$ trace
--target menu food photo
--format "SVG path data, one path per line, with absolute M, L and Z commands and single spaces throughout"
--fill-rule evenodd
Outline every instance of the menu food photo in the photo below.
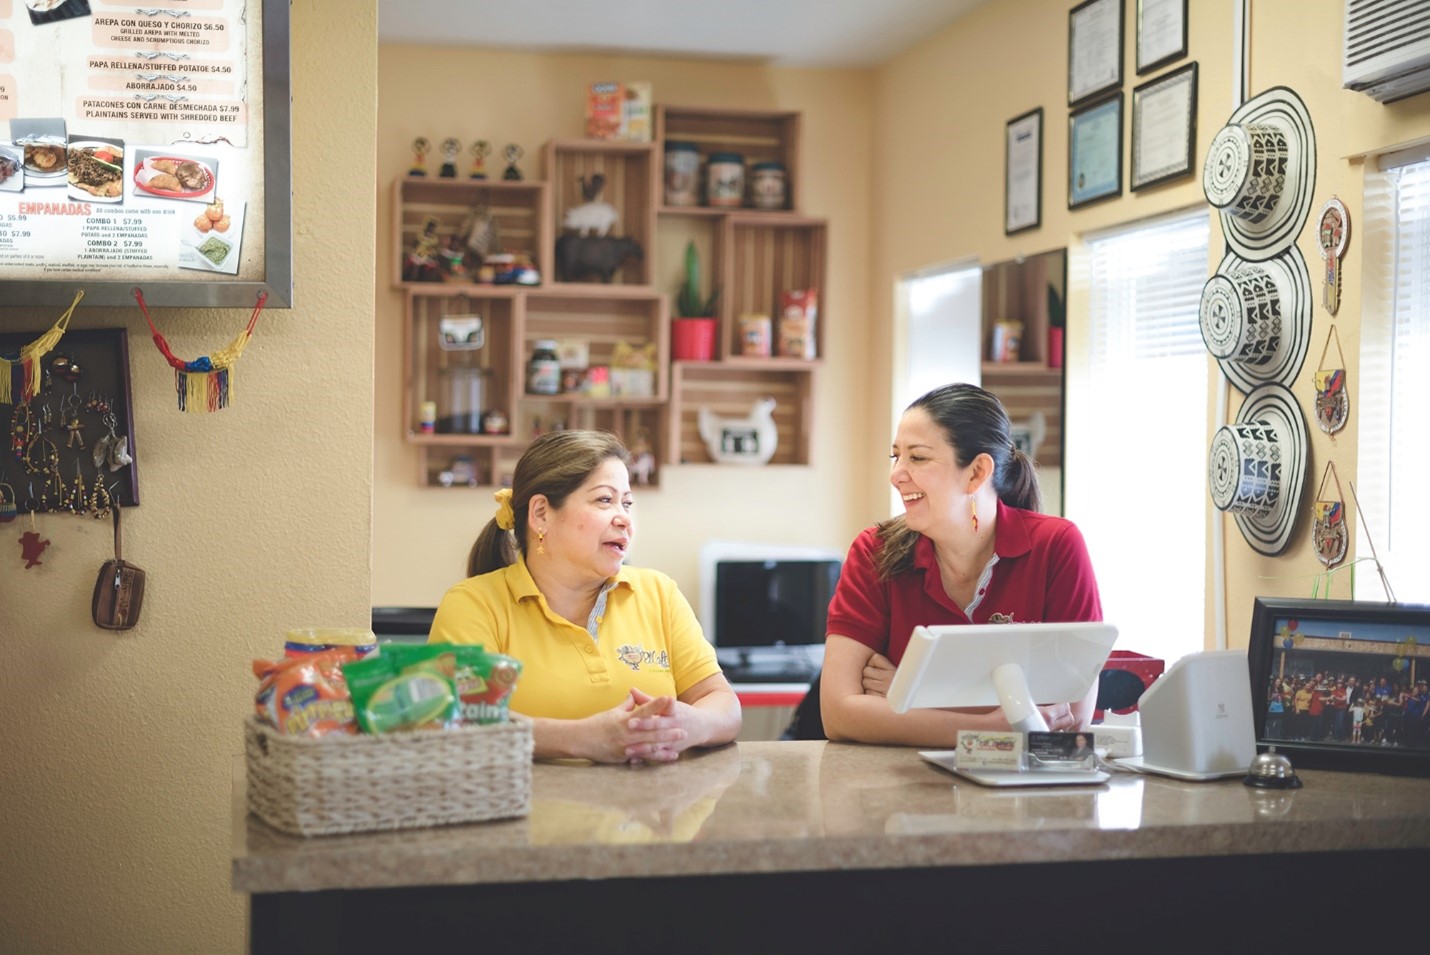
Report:
M 167 0 L 161 8 L 108 0 L 26 0 L 0 3 L 0 281 L 203 282 L 218 274 L 262 278 L 262 216 L 245 216 L 245 211 L 263 208 L 263 132 L 261 120 L 261 45 L 253 20 L 261 20 L 262 0 Z

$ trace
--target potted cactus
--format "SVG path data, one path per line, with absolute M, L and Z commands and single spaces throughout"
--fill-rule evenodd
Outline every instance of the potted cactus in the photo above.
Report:
M 715 307 L 720 293 L 718 286 L 713 288 L 708 298 L 702 297 L 700 286 L 700 267 L 698 251 L 693 240 L 687 244 L 685 255 L 685 279 L 676 296 L 675 305 L 679 317 L 673 320 L 672 350 L 675 360 L 709 361 L 713 358 L 716 327 Z

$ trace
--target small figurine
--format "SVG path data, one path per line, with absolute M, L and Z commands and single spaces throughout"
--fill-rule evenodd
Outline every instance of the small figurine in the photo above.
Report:
M 423 229 L 414 243 L 413 249 L 404 260 L 402 281 L 441 281 L 442 275 L 436 257 L 442 241 L 437 233 L 439 222 L 435 217 L 429 216 L 424 222 Z
M 508 419 L 505 413 L 499 409 L 492 409 L 485 413 L 482 419 L 483 432 L 487 434 L 508 434 Z
M 444 159 L 439 171 L 439 178 L 456 178 L 457 174 L 456 159 L 461 150 L 461 144 L 457 139 L 449 137 L 442 142 L 441 148 Z
M 491 152 L 491 147 L 489 142 L 485 140 L 477 140 L 470 148 L 473 160 L 470 176 L 471 179 L 484 180 L 488 178 L 485 169 L 485 159 Z
M 509 181 L 520 181 L 524 178 L 516 163 L 524 155 L 524 151 L 518 144 L 508 144 L 503 151 L 503 156 L 508 164 L 503 174 L 503 179 Z
M 576 230 L 580 236 L 586 237 L 593 231 L 599 236 L 604 237 L 619 220 L 619 214 L 615 208 L 607 203 L 598 200 L 604 185 L 604 176 L 597 172 L 588 180 L 584 177 L 579 178 L 585 203 L 568 209 L 563 221 L 563 226 L 567 229 Z
M 631 475 L 638 484 L 645 485 L 650 483 L 651 474 L 655 466 L 655 458 L 650 444 L 647 430 L 643 428 L 638 431 L 635 439 L 630 448 L 632 459 L 630 470 Z
M 427 176 L 426 165 L 426 156 L 431 148 L 430 142 L 424 137 L 418 137 L 412 142 L 413 156 L 413 164 L 409 170 L 409 175 L 423 177 Z

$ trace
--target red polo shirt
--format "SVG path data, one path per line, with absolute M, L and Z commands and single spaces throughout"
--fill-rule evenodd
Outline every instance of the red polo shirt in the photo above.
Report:
M 1063 518 L 1009 507 L 999 502 L 994 547 L 998 559 L 971 619 L 943 590 L 932 540 L 921 536 L 915 545 L 913 570 L 880 583 L 873 559 L 880 545 L 873 527 L 861 532 L 849 549 L 828 614 L 827 632 L 853 638 L 899 664 L 914 626 L 1002 622 L 1095 622 L 1103 619 L 1098 589 L 1085 542 L 1074 524 Z

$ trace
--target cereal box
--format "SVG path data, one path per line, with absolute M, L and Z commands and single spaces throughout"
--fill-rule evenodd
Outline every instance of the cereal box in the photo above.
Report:
M 652 137 L 652 120 L 651 116 L 652 90 L 650 81 L 624 83 L 624 101 L 622 138 L 633 142 L 649 142 Z
M 597 139 L 616 139 L 621 136 L 624 113 L 625 92 L 623 84 L 618 82 L 599 82 L 589 85 L 586 109 L 586 137 Z

